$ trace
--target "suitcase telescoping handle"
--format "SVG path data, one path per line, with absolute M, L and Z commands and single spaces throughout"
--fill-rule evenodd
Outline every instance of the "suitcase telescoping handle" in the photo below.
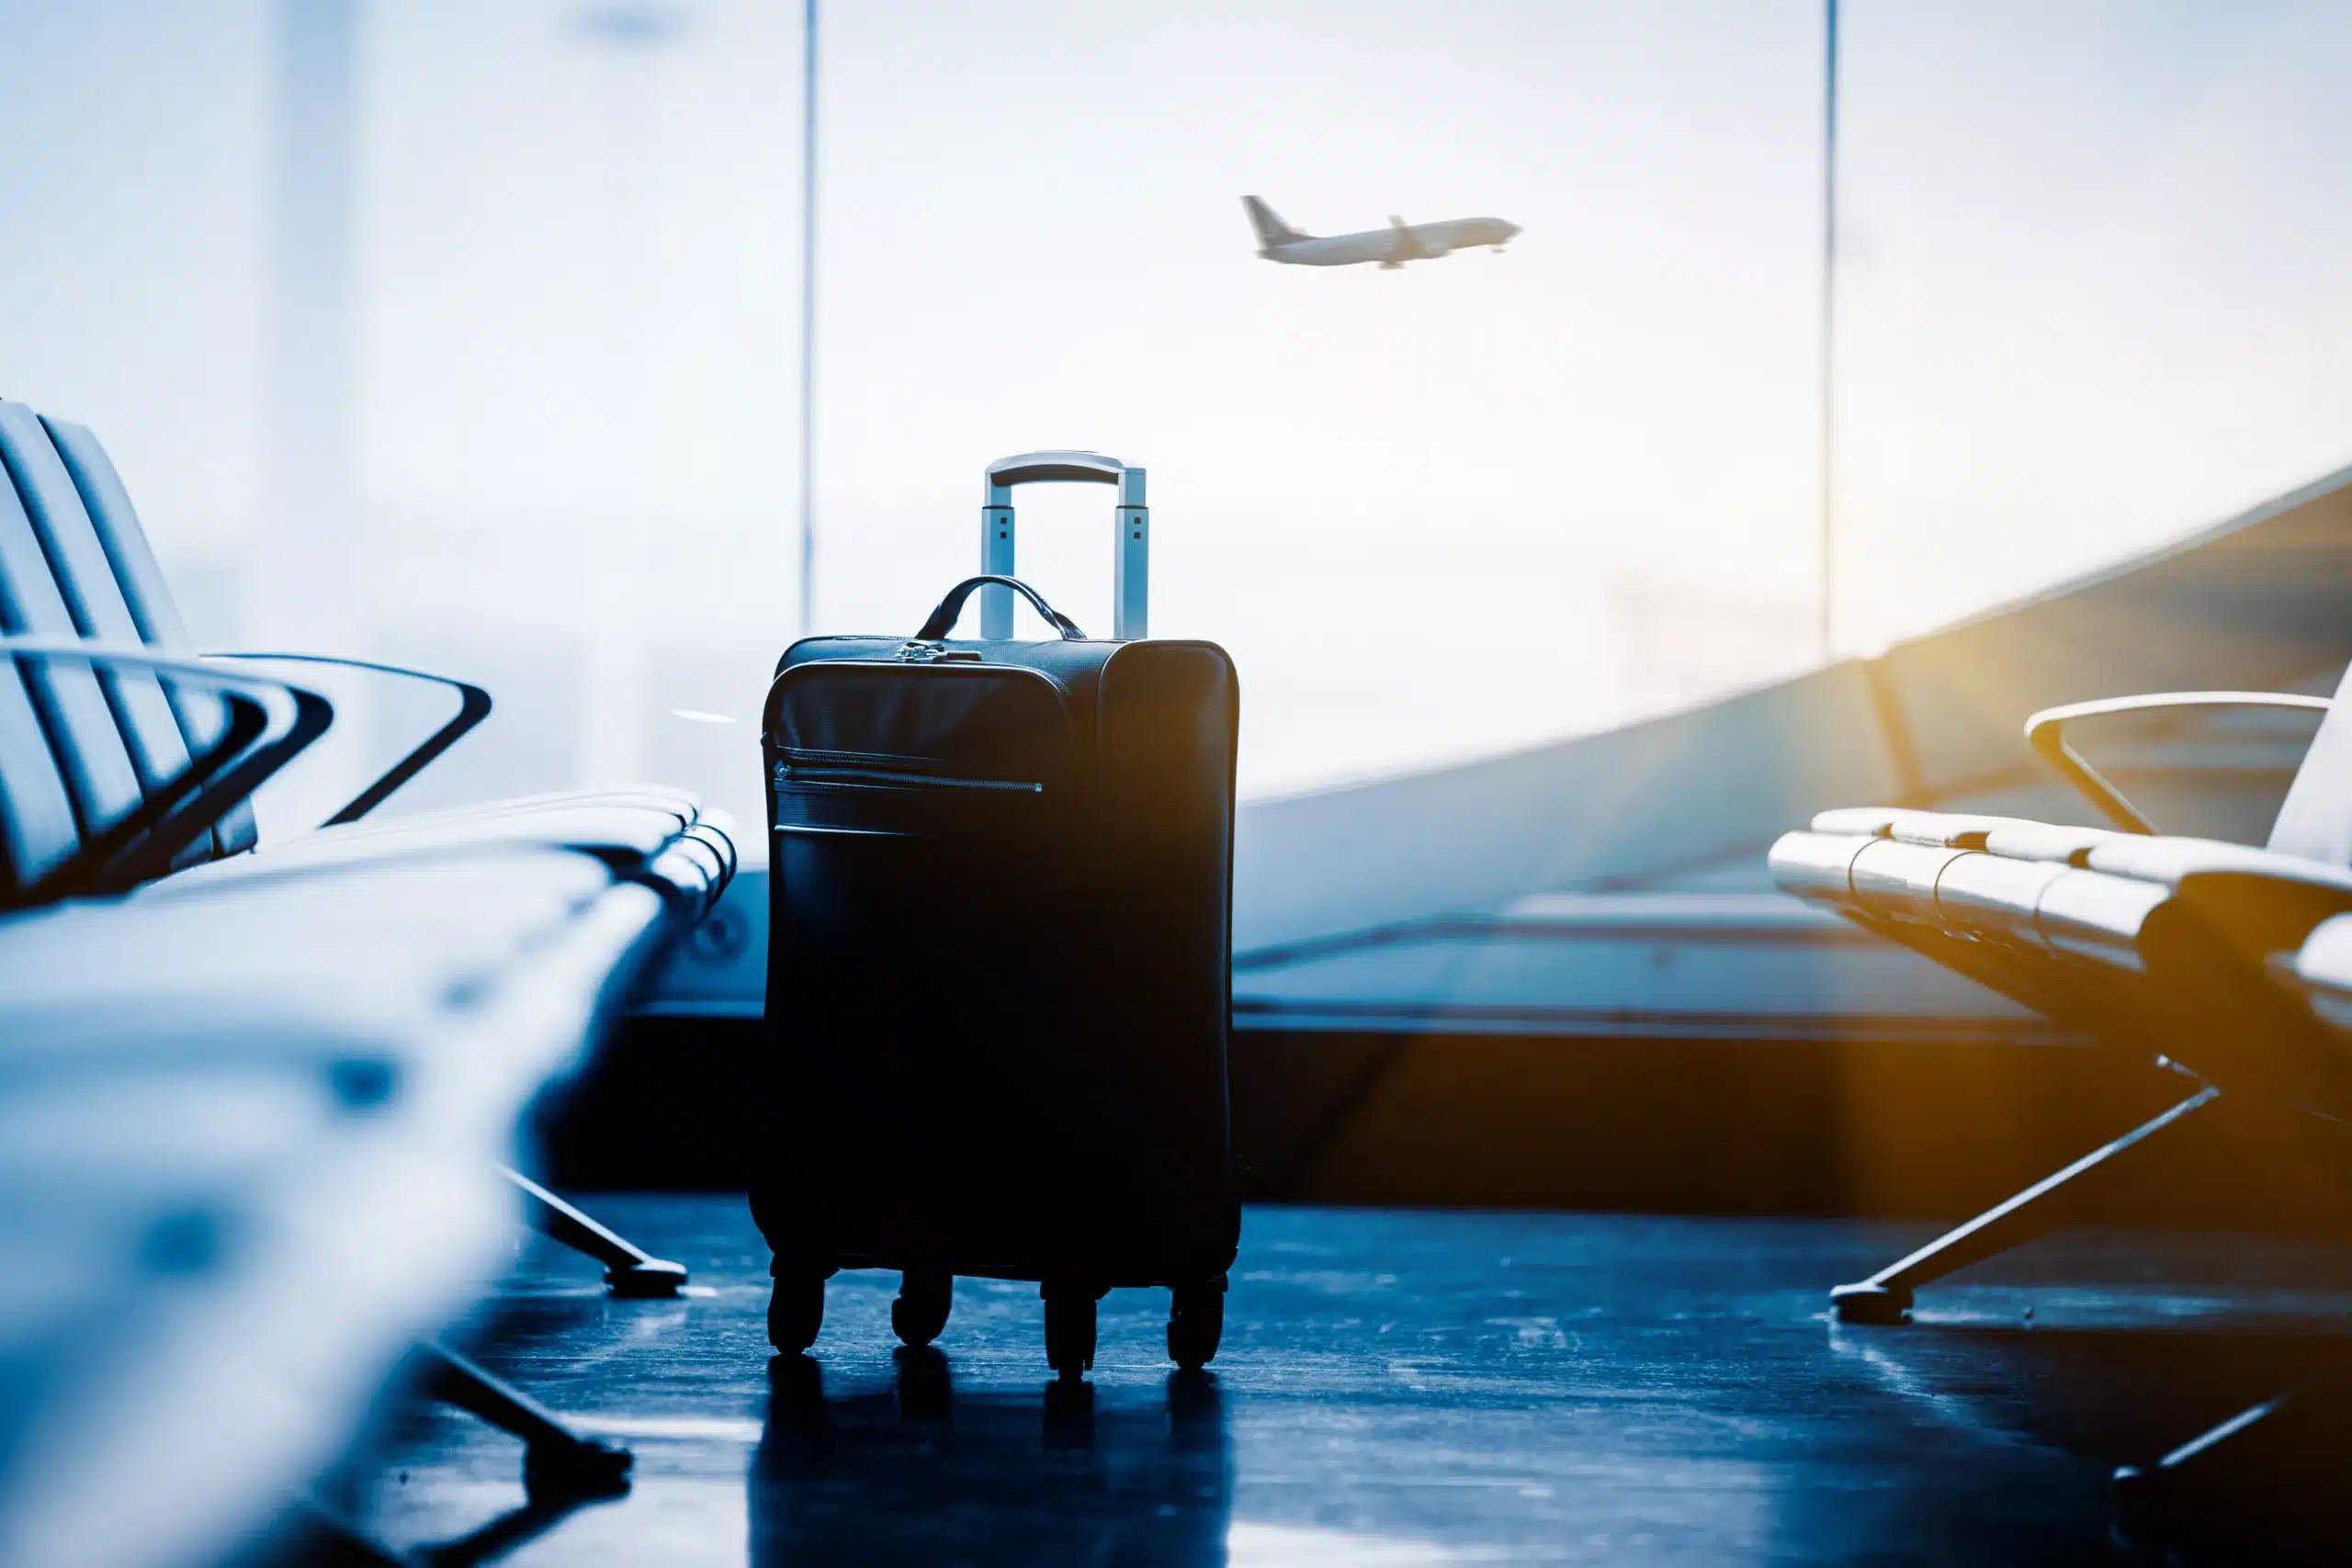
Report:
M 1015 575 L 1015 519 L 1012 498 L 1013 487 L 1033 482 L 1091 482 L 1116 486 L 1119 495 L 1114 515 L 1114 638 L 1122 642 L 1148 637 L 1148 511 L 1146 502 L 1146 471 L 1097 452 L 1056 450 L 1027 453 L 1001 458 L 988 466 L 982 518 L 981 573 L 1011 581 Z M 1001 641 L 1012 637 L 1012 601 L 1010 589 L 992 585 L 982 595 L 981 636 Z
M 971 593 L 977 590 L 1022 594 L 1053 627 L 1064 640 L 1084 640 L 1084 634 L 1073 620 L 1055 610 L 1035 588 L 1014 578 L 986 573 L 965 580 L 951 589 L 915 635 L 914 641 L 927 644 L 945 638 L 953 628 Z

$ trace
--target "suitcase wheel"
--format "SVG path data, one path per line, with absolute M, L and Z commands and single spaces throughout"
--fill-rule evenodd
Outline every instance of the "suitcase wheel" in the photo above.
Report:
M 821 1327 L 825 1303 L 825 1275 L 820 1273 L 778 1275 L 775 1280 L 768 1312 L 768 1336 L 773 1348 L 781 1354 L 793 1355 L 808 1350 L 814 1343 Z
M 1092 1366 L 1097 1339 L 1097 1291 L 1050 1285 L 1042 1288 L 1047 1361 L 1063 1382 L 1076 1382 Z
M 1214 1359 L 1221 1339 L 1226 1280 L 1221 1277 L 1206 1286 L 1178 1286 L 1172 1291 L 1170 1314 L 1167 1327 L 1167 1345 L 1170 1357 L 1184 1371 L 1197 1371 Z
M 946 1324 L 952 1308 L 952 1276 L 946 1273 L 908 1269 L 903 1275 L 900 1291 L 891 1306 L 891 1325 L 897 1336 L 907 1346 L 920 1348 L 932 1344 Z

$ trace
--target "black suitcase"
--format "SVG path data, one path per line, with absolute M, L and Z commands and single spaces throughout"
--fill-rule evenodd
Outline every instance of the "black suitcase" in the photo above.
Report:
M 1229 658 L 1213 643 L 1142 638 L 1148 532 L 1141 472 L 1091 454 L 1035 454 L 990 465 L 981 561 L 1004 570 L 958 583 L 913 637 L 818 637 L 786 650 L 764 704 L 772 897 L 763 1129 L 752 1205 L 774 1254 L 770 1338 L 787 1354 L 812 1345 L 822 1320 L 825 1280 L 842 1267 L 901 1270 L 892 1325 L 906 1343 L 926 1345 L 945 1325 L 954 1274 L 1040 1281 L 1049 1363 L 1067 1379 L 1092 1365 L 1097 1301 L 1112 1287 L 1170 1287 L 1170 1356 L 1193 1369 L 1215 1355 L 1240 1222 L 1227 1106 L 1231 857 L 1238 682 Z M 1014 484 L 1072 478 L 1118 484 L 1119 638 L 1091 641 L 1011 575 Z M 1061 632 L 1055 641 L 1011 641 L 1011 592 L 1019 591 Z M 948 637 L 974 591 L 986 592 L 981 640 Z

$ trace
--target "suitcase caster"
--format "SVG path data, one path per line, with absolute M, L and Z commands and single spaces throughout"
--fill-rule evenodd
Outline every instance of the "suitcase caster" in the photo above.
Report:
M 1097 1304 L 1102 1292 L 1059 1285 L 1041 1286 L 1043 1300 L 1047 1361 L 1063 1382 L 1077 1382 L 1092 1365 L 1097 1340 Z
M 1170 1314 L 1167 1327 L 1167 1346 L 1170 1358 L 1184 1371 L 1197 1371 L 1214 1359 L 1221 1339 L 1226 1280 L 1222 1276 L 1207 1285 L 1179 1286 L 1172 1290 Z
M 767 1331 L 772 1347 L 780 1353 L 790 1356 L 808 1350 L 814 1343 L 821 1328 L 825 1302 L 825 1274 L 780 1274 L 775 1279 L 768 1310 Z
M 915 1348 L 926 1347 L 935 1339 L 949 1319 L 952 1303 L 952 1276 L 943 1272 L 909 1270 L 902 1274 L 901 1291 L 892 1303 L 890 1317 L 893 1330 L 903 1344 Z

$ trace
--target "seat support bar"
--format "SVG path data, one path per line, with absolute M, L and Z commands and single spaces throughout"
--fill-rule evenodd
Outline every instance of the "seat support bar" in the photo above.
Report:
M 2209 1086 L 2145 1122 L 1995 1206 L 1863 1280 L 1836 1287 L 1830 1293 L 1834 1310 L 1840 1322 L 1897 1324 L 1908 1321 L 1916 1288 L 2041 1235 L 2059 1224 L 2064 1214 L 2052 1200 L 2064 1188 L 2153 1139 L 2221 1097 L 2218 1090 Z
M 689 1271 L 677 1262 L 655 1258 L 520 1172 L 506 1168 L 503 1174 L 523 1196 L 526 1221 L 543 1235 L 606 1266 L 605 1282 L 616 1295 L 635 1298 L 664 1297 L 676 1294 L 687 1280 Z
M 577 1434 L 540 1404 L 438 1343 L 421 1344 L 412 1359 L 422 1388 L 429 1396 L 472 1414 L 495 1427 L 521 1438 L 526 1444 L 524 1480 L 526 1491 L 534 1499 L 608 1495 L 627 1490 L 633 1458 L 625 1447 Z

